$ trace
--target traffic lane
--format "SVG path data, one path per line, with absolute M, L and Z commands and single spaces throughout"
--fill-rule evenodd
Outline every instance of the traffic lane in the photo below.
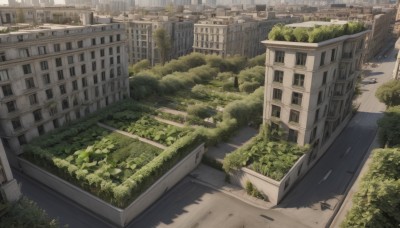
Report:
M 243 227 L 305 227 L 300 221 L 294 220 L 277 211 L 259 209 L 236 199 L 197 183 L 190 181 L 190 178 L 185 178 L 182 182 L 175 187 L 131 223 L 128 227 L 180 227 L 184 228 L 191 227 L 201 228 L 202 227 L 218 227 L 220 228 Z
M 49 217 L 58 219 L 61 226 L 67 225 L 72 228 L 111 228 L 116 226 L 103 220 L 97 216 L 71 201 L 71 200 L 65 197 L 51 189 L 19 172 L 14 169 L 13 174 L 15 178 L 21 185 L 22 193 L 30 199 L 36 202 L 39 207 L 45 210 Z

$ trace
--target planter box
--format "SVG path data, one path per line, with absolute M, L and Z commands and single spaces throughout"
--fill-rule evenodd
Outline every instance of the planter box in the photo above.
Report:
M 137 199 L 124 209 L 118 208 L 93 195 L 46 171 L 24 159 L 18 158 L 23 171 L 27 175 L 60 193 L 96 214 L 121 227 L 126 225 L 153 203 L 195 168 L 199 164 L 204 153 L 204 145 L 203 143 L 191 152 L 183 159 L 144 192 Z

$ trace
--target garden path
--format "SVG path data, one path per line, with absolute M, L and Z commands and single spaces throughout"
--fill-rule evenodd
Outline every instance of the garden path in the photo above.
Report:
M 149 144 L 164 150 L 164 149 L 168 148 L 167 147 L 159 143 L 146 139 L 130 133 L 123 131 L 117 129 L 109 126 L 99 122 L 98 121 L 97 125 L 104 128 L 121 134 L 131 138 L 138 139 L 138 140 Z
M 185 116 L 189 115 L 185 112 L 184 112 L 172 109 L 166 107 L 162 107 L 158 109 L 159 111 L 172 114 Z
M 173 121 L 167 120 L 154 116 L 153 117 L 153 118 L 160 122 L 161 122 L 171 125 L 181 128 L 185 127 L 185 125 L 183 124 L 178 123 Z

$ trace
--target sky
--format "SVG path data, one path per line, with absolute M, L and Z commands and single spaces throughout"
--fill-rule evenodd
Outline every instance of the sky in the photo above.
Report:
M 64 4 L 64 0 L 55 0 L 55 4 Z M 8 0 L 0 0 L 0 5 L 7 4 L 8 4 Z M 18 0 L 17 0 L 17 2 L 21 2 Z

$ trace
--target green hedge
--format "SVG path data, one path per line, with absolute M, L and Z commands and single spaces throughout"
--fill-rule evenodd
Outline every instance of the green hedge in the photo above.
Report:
M 347 24 L 341 25 L 330 25 L 316 26 L 312 28 L 308 28 L 300 27 L 294 28 L 286 26 L 282 24 L 275 25 L 272 29 L 268 36 L 269 40 L 279 41 L 300 42 L 316 43 L 320 42 L 345 35 L 350 35 L 355 34 L 361 32 L 365 30 L 363 23 L 359 22 L 348 22 Z

